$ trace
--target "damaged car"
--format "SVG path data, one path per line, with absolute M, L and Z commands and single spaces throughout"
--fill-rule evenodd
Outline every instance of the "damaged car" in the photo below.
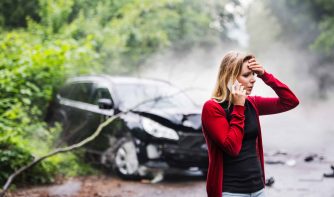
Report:
M 68 80 L 56 95 L 49 107 L 46 119 L 50 124 L 60 122 L 63 130 L 60 137 L 60 141 L 70 145 L 81 141 L 94 133 L 100 124 L 113 115 L 123 112 L 121 115 L 104 128 L 98 137 L 84 147 L 87 154 L 109 169 L 115 171 L 120 177 L 125 178 L 143 177 L 151 173 L 169 170 L 184 170 L 195 169 L 206 172 L 208 164 L 207 147 L 201 129 L 201 120 L 200 107 L 196 105 L 188 95 L 171 84 L 161 80 L 126 77 L 114 77 L 106 75 L 76 77 Z

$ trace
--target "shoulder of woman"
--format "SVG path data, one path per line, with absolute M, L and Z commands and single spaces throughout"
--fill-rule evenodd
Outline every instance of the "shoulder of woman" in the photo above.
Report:
M 216 112 L 219 113 L 223 112 L 224 114 L 224 111 L 222 107 L 220 106 L 219 102 L 218 102 L 214 99 L 213 98 L 208 100 L 204 103 L 203 108 L 203 109 L 202 113 L 206 111 Z
M 212 98 L 208 100 L 204 103 L 203 107 L 214 107 L 219 106 L 219 102 L 217 101 L 215 100 L 217 99 Z
M 249 100 L 251 102 L 255 102 L 255 97 L 257 96 L 247 96 L 247 100 Z

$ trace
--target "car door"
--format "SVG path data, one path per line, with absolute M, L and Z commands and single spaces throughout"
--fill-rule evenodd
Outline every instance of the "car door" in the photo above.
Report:
M 108 84 L 100 83 L 95 83 L 93 87 L 92 98 L 91 103 L 94 105 L 88 113 L 89 115 L 89 120 L 90 124 L 88 126 L 90 135 L 91 134 L 97 130 L 98 126 L 108 118 L 114 115 L 115 111 L 113 107 L 112 107 L 114 102 L 111 95 L 112 95 L 110 90 L 109 89 Z M 102 130 L 101 134 L 97 137 L 96 141 L 98 141 L 98 142 L 90 144 L 90 148 L 94 148 L 98 150 L 102 150 L 109 145 L 108 136 L 111 132 L 104 132 L 110 128 L 109 125 Z M 111 105 L 109 109 L 99 107 L 99 101 L 101 101 L 101 99 L 106 99 L 111 101 Z
M 87 130 L 89 123 L 89 110 L 92 106 L 91 101 L 92 88 L 93 84 L 92 82 L 75 82 L 69 86 L 71 86 L 70 91 L 66 98 L 63 98 L 61 102 L 62 108 L 66 114 L 67 119 L 67 124 L 66 131 L 64 131 L 62 137 L 67 143 L 71 144 L 76 143 L 80 141 L 87 136 Z

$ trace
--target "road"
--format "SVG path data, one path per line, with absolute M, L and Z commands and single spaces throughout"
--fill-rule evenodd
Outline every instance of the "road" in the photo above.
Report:
M 124 181 L 115 176 L 99 176 L 77 177 L 68 179 L 59 184 L 19 189 L 12 193 L 9 193 L 9 197 L 93 197 L 149 197 L 153 196 L 170 197 L 201 197 L 206 196 L 205 185 L 205 178 L 197 174 L 187 175 L 175 175 L 167 175 L 160 183 L 151 184 L 148 180 L 134 181 Z M 266 195 L 270 197 L 334 197 L 334 178 L 323 178 L 323 173 L 331 171 L 329 167 L 332 162 L 324 158 L 318 156 L 308 163 L 304 161 L 306 155 L 275 154 L 266 156 L 266 162 L 277 163 L 275 164 L 266 164 L 266 173 L 267 177 L 274 177 L 276 183 L 271 187 L 266 187 Z

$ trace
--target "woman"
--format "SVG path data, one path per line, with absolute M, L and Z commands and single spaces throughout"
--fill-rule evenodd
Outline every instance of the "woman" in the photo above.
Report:
M 214 89 L 212 98 L 204 104 L 202 112 L 202 129 L 208 146 L 209 160 L 209 164 L 207 178 L 207 192 L 209 197 L 248 196 L 252 196 L 264 197 L 264 183 L 265 179 L 264 170 L 263 150 L 259 115 L 265 115 L 278 113 L 290 110 L 299 104 L 298 99 L 288 87 L 277 79 L 271 74 L 267 73 L 252 55 L 245 55 L 241 53 L 232 51 L 225 55 L 220 66 L 216 86 Z M 249 96 L 255 83 L 256 75 L 275 91 L 278 97 L 268 98 L 257 96 Z

